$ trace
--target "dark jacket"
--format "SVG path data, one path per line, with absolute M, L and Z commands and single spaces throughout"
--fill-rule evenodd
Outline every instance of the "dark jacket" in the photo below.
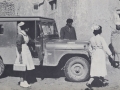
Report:
M 76 33 L 74 27 L 69 28 L 67 25 L 66 26 L 61 28 L 60 34 L 60 38 L 63 39 L 76 40 L 77 40 L 76 35 Z

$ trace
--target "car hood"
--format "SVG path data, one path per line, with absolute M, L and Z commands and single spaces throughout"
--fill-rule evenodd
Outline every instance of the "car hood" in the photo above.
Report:
M 61 49 L 59 50 L 66 49 L 84 49 L 88 47 L 89 42 L 88 41 L 84 41 L 72 40 L 65 40 L 58 39 L 54 40 L 51 40 L 47 42 L 46 43 L 46 48 L 49 49 Z

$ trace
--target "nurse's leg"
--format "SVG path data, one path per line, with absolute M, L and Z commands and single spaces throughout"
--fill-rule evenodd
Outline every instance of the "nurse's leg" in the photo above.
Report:
M 93 82 L 94 78 L 92 76 L 87 83 L 90 84 Z
M 86 84 L 87 88 L 88 86 L 90 90 L 94 90 L 93 89 L 91 85 L 92 81 L 93 83 L 94 78 L 92 76 Z
M 27 69 L 24 73 L 24 75 L 23 80 L 25 85 L 29 87 L 32 85 L 28 84 L 27 79 L 27 72 L 28 74 Z

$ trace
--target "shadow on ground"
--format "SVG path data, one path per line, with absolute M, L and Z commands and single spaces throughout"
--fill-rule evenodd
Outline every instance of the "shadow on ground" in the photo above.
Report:
M 109 85 L 109 83 L 107 81 L 109 80 L 105 79 L 104 78 L 105 83 L 104 83 L 98 79 L 97 78 L 92 82 L 91 86 L 92 84 L 92 87 L 105 87 Z
M 56 78 L 65 77 L 64 74 L 64 72 L 60 70 L 57 69 L 57 67 L 48 67 L 36 66 L 35 69 L 36 70 L 30 71 L 27 72 L 28 76 L 27 74 L 28 78 L 27 76 L 28 80 L 28 81 L 33 82 L 37 81 L 36 80 L 36 78 L 41 78 L 43 80 L 45 78 Z M 22 72 L 18 71 L 13 71 L 13 65 L 7 65 L 6 67 L 5 65 L 5 70 L 1 77 L 0 78 L 4 78 L 8 76 L 16 77 L 20 77 Z

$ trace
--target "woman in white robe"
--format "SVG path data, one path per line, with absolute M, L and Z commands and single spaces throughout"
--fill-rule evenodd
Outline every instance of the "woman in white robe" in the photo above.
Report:
M 24 72 L 23 81 L 20 81 L 20 86 L 25 87 L 29 87 L 30 86 L 27 81 L 26 78 L 26 72 L 27 70 L 31 70 L 35 69 L 35 68 L 32 57 L 31 53 L 27 44 L 29 42 L 29 38 L 27 34 L 25 33 L 28 32 L 29 28 L 25 25 L 21 25 L 21 27 L 20 25 L 21 31 L 19 31 L 19 32 L 16 43 L 17 49 L 17 56 L 16 61 L 17 63 L 19 59 L 19 62 L 24 64 L 25 66 L 26 64 L 26 71 Z
M 102 27 L 100 26 L 94 26 L 92 27 L 94 36 L 90 39 L 89 49 L 91 57 L 91 61 L 90 76 L 91 78 L 90 79 L 87 83 L 86 85 L 90 88 L 92 88 L 91 85 L 91 84 L 95 77 L 102 77 L 102 79 L 107 75 L 106 62 L 106 53 L 113 59 L 112 53 L 111 53 L 110 49 L 109 49 L 107 44 L 103 37 L 100 35 L 102 32 Z

